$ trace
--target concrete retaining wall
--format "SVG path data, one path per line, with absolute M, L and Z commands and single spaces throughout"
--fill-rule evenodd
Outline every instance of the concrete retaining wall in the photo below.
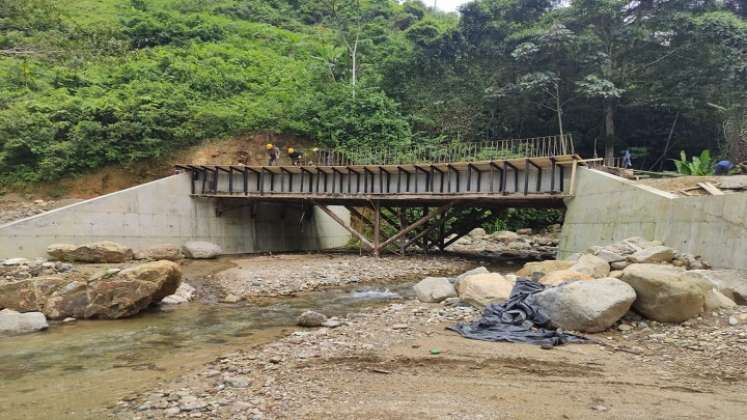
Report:
M 680 197 L 603 172 L 579 167 L 576 183 L 575 197 L 567 201 L 567 211 L 561 237 L 559 256 L 563 258 L 575 252 L 579 252 L 593 245 L 603 245 L 633 236 L 640 236 L 650 240 L 661 240 L 668 246 L 703 257 L 715 267 L 724 268 L 747 269 L 747 193 L 731 194 L 720 196 Z
M 46 256 L 46 247 L 52 243 L 80 243 L 107 240 L 118 242 L 135 248 L 164 243 L 181 245 L 188 241 L 201 240 L 217 243 L 229 254 L 277 251 L 315 250 L 343 246 L 350 238 L 350 234 L 317 208 L 305 215 L 301 208 L 282 204 L 251 204 L 237 201 L 224 204 L 220 216 L 216 215 L 216 203 L 212 200 L 190 198 L 190 177 L 186 173 L 169 177 L 0 226 L 0 258 Z M 343 208 L 335 208 L 336 213 L 349 223 L 349 213 Z

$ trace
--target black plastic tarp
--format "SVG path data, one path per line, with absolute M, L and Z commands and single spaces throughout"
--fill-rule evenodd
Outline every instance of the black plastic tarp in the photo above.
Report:
M 458 324 L 447 328 L 457 332 L 466 338 L 487 341 L 497 341 L 518 342 L 554 346 L 573 342 L 580 343 L 588 341 L 584 337 L 557 331 L 556 329 L 552 329 L 550 320 L 534 302 L 532 295 L 545 289 L 543 284 L 526 279 L 518 279 L 508 300 L 501 304 L 496 303 L 488 305 L 484 311 L 481 319 L 470 324 Z

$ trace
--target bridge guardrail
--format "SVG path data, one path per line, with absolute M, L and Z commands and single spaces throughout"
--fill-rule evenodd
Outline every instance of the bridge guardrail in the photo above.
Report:
M 342 166 L 351 165 L 391 165 L 425 163 L 469 162 L 509 159 L 547 157 L 575 154 L 573 140 L 570 134 L 530 138 L 461 143 L 412 145 L 396 147 L 387 147 L 375 149 L 367 148 L 362 148 L 350 150 L 342 149 L 323 149 L 315 150 L 305 156 L 304 165 Z

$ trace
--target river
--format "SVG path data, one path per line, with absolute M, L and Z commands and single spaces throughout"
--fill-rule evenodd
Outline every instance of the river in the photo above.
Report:
M 260 306 L 247 303 L 233 305 L 192 303 L 173 307 L 155 308 L 130 319 L 109 321 L 78 321 L 73 323 L 52 325 L 49 331 L 36 334 L 0 339 L 0 419 L 72 418 L 103 418 L 117 402 L 139 391 L 153 388 L 161 381 L 172 379 L 228 352 L 264 344 L 294 328 L 296 317 L 307 308 L 321 310 L 329 316 L 341 316 L 412 295 L 410 281 L 396 284 L 368 283 L 365 287 L 327 290 L 303 294 L 299 297 L 276 299 Z

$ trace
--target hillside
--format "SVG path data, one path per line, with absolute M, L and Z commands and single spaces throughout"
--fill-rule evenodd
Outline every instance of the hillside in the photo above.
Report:
M 543 136 L 564 131 L 573 133 L 580 153 L 616 155 L 629 148 L 636 168 L 671 167 L 670 159 L 684 149 L 690 156 L 708 148 L 717 156 L 740 160 L 746 136 L 747 10 L 741 1 L 672 2 L 476 0 L 463 5 L 459 14 L 436 12 L 419 1 L 365 0 L 0 0 L 0 185 L 25 185 L 88 173 L 99 168 L 170 160 L 175 153 L 205 140 L 268 133 L 306 139 L 315 144 L 344 147 Z

